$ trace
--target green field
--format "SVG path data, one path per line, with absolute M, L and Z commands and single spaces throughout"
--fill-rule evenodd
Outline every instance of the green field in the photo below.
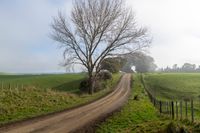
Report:
M 127 104 L 123 107 L 121 111 L 116 113 L 101 124 L 99 126 L 98 124 L 97 133 L 168 133 L 170 128 L 173 126 L 178 129 L 177 127 L 181 128 L 182 127 L 183 127 L 188 130 L 192 130 L 191 125 L 185 125 L 179 121 L 174 121 L 169 119 L 169 118 L 162 116 L 160 116 L 158 110 L 155 109 L 151 102 L 150 102 L 148 97 L 140 80 L 140 76 L 136 75 L 135 77 L 134 75 L 134 80 L 132 88 L 132 92 Z M 134 98 L 137 97 L 137 99 Z
M 196 122 L 198 121 L 199 123 L 200 119 L 200 74 L 198 73 L 155 73 L 153 74 L 145 74 L 144 76 L 144 80 L 147 88 L 153 96 L 157 98 L 158 100 L 167 101 L 178 101 L 178 102 L 182 101 L 183 103 L 183 117 L 184 119 L 188 119 L 189 118 L 185 115 L 186 113 L 186 106 L 185 101 L 187 101 L 188 105 L 188 115 L 190 120 L 191 118 L 190 119 L 191 113 L 191 105 L 190 100 L 193 99 L 194 107 L 194 118 Z M 181 104 L 178 104 L 179 109 L 180 107 L 179 105 Z M 180 114 L 180 109 L 179 110 L 179 116 Z
M 194 98 L 192 99 L 199 100 L 200 96 L 200 74 L 198 73 L 162 73 L 158 74 L 154 73 L 156 74 L 146 74 L 144 75 L 145 83 L 147 86 L 147 87 L 154 96 L 161 99 L 167 99 L 169 100 L 174 99 L 181 100 L 186 98 L 189 99 Z
M 0 75 L 0 125 L 3 124 L 15 121 L 29 118 L 53 112 L 58 111 L 69 108 L 91 101 L 100 97 L 111 91 L 110 87 L 111 88 L 116 84 L 120 77 L 120 74 L 113 75 L 113 79 L 104 83 L 106 84 L 105 89 L 92 95 L 84 94 L 80 94 L 78 89 L 80 81 L 87 75 L 81 74 L 60 74 L 58 75 Z

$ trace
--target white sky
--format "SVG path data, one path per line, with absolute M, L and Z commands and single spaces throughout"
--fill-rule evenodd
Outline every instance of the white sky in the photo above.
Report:
M 56 15 L 58 10 L 66 11 L 69 15 L 71 7 L 71 0 L 0 0 L 0 71 L 9 72 L 59 72 L 65 70 L 58 65 L 62 60 L 62 51 L 58 49 L 56 44 L 47 36 L 50 32 L 50 24 L 52 20 L 52 16 Z M 153 41 L 149 50 L 151 56 L 155 58 L 156 64 L 160 67 L 171 66 L 176 63 L 180 66 L 181 65 L 186 62 L 200 64 L 200 52 L 199 54 L 200 46 L 200 0 L 128 0 L 128 4 L 135 11 L 138 22 L 138 24 L 148 27 L 153 37 Z
M 155 58 L 156 64 L 160 67 L 164 67 L 168 65 L 171 66 L 176 63 L 180 66 L 181 65 L 186 62 L 194 63 L 196 64 L 200 64 L 200 51 L 199 53 L 200 47 L 200 1 L 198 0 L 129 0 L 129 5 L 132 5 L 136 14 L 138 21 L 149 28 L 151 32 L 153 37 L 153 41 L 150 50 L 150 54 Z

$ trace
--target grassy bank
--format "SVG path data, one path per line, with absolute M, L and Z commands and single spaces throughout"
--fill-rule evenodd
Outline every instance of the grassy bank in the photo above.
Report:
M 200 132 L 200 125 L 198 122 L 194 123 L 190 123 L 190 122 L 186 120 L 182 121 L 176 120 L 172 120 L 168 117 L 159 114 L 158 110 L 155 109 L 149 99 L 146 93 L 140 80 L 142 78 L 138 75 L 135 75 L 134 78 L 131 95 L 127 103 L 122 109 L 120 112 L 116 113 L 100 125 L 98 125 L 97 132 L 98 133 L 180 133 L 184 132 L 191 133 L 196 133 Z
M 0 125 L 11 122 L 25 119 L 57 111 L 69 108 L 80 105 L 98 98 L 104 95 L 110 91 L 112 87 L 116 84 L 120 77 L 120 74 L 113 75 L 113 80 L 107 81 L 105 89 L 99 92 L 92 95 L 82 94 L 80 96 L 78 87 L 80 82 L 85 76 L 81 74 L 62 74 L 60 75 L 1 75 L 0 78 Z
M 166 128 L 166 126 L 170 122 L 158 116 L 158 114 L 157 110 L 153 107 L 144 91 L 143 85 L 141 84 L 139 76 L 134 76 L 134 80 L 132 88 L 131 96 L 128 101 L 128 103 L 124 106 L 122 110 L 111 117 L 105 122 L 101 125 L 100 124 L 97 130 L 98 133 L 125 133 L 132 132 L 139 133 L 143 132 L 154 133 Z

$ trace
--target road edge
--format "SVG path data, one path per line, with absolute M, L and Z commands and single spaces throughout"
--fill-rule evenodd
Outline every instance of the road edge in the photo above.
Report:
M 101 116 L 94 120 L 89 122 L 90 123 L 87 123 L 83 126 L 69 133 L 95 133 L 96 130 L 102 122 L 105 122 L 108 118 L 112 116 L 116 113 L 121 111 L 124 106 L 125 106 L 128 101 L 128 100 L 131 95 L 130 91 L 131 92 L 133 81 L 132 83 L 133 79 L 133 75 L 131 73 L 130 83 L 130 87 L 129 92 L 125 100 L 124 99 L 124 103 L 118 107 L 118 108 L 111 112 L 107 114 Z M 121 80 L 120 78 L 119 82 Z

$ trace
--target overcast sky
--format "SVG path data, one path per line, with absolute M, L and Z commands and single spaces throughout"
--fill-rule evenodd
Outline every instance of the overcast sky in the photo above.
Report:
M 57 47 L 56 43 L 49 38 L 50 28 L 50 24 L 52 21 L 52 16 L 56 16 L 58 10 L 64 11 L 69 15 L 72 5 L 72 0 L 0 0 L 0 72 L 15 72 L 19 73 L 46 72 L 61 72 L 65 69 L 59 66 L 62 61 L 62 51 Z M 200 64 L 200 15 L 199 0 L 133 0 L 128 0 L 128 5 L 132 7 L 136 14 L 138 24 L 148 27 L 153 37 L 153 41 L 149 50 L 149 54 L 155 59 L 156 64 L 160 67 L 171 66 L 176 63 L 180 66 L 185 62 Z

